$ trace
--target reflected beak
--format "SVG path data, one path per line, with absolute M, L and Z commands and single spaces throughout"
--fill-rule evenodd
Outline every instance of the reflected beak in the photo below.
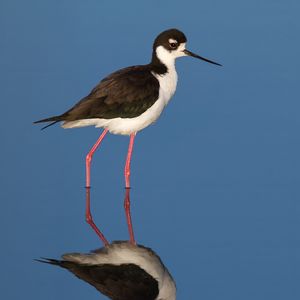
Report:
M 186 55 L 194 57 L 202 60 L 212 64 L 219 65 L 217 66 L 222 66 L 222 65 L 218 63 L 205 58 L 193 53 L 190 51 L 185 49 L 185 50 L 182 51 L 186 54 Z

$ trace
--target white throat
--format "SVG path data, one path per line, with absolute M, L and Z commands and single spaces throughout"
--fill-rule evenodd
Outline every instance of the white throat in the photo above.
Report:
M 156 55 L 159 60 L 169 69 L 175 69 L 175 62 L 176 56 L 174 55 L 169 51 L 162 46 L 158 46 L 156 49 Z

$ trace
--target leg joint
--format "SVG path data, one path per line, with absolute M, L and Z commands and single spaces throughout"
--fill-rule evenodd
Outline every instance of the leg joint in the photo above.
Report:
M 88 224 L 89 224 L 93 223 L 93 219 L 91 214 L 86 214 L 86 215 L 85 219 Z

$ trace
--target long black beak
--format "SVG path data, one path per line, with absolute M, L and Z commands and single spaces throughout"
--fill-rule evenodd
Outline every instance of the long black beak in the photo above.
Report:
M 222 65 L 218 63 L 205 58 L 193 53 L 190 51 L 185 49 L 185 50 L 182 51 L 186 54 L 186 55 L 194 57 L 202 60 L 212 64 L 219 65 L 217 66 L 222 66 Z

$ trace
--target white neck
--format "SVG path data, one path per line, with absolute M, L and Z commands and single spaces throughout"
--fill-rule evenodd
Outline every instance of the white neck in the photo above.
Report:
M 163 102 L 166 106 L 175 92 L 177 84 L 177 73 L 175 67 L 175 62 L 176 56 L 171 53 L 166 49 L 162 46 L 160 46 L 156 48 L 156 53 L 157 57 L 167 68 L 167 72 L 163 74 L 157 74 L 153 73 L 153 74 L 158 80 L 160 84 L 160 93 L 159 97 Z

